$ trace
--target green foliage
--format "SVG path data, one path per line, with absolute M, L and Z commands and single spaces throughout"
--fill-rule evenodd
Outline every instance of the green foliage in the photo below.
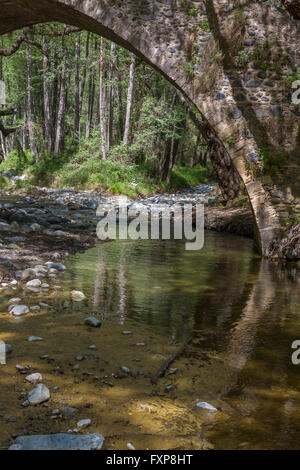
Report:
M 56 187 L 75 187 L 79 189 L 93 189 L 115 194 L 124 194 L 131 198 L 150 196 L 158 192 L 183 188 L 196 185 L 205 180 L 207 170 L 203 168 L 196 168 L 192 169 L 180 166 L 175 166 L 172 173 L 170 183 L 159 182 L 151 157 L 146 163 L 137 154 L 141 144 L 136 143 L 132 146 L 127 147 L 120 145 L 113 147 L 110 152 L 108 160 L 103 162 L 97 134 L 94 138 L 84 141 L 77 152 L 72 155 L 64 153 L 56 157 L 47 153 L 41 156 L 38 164 L 34 163 L 32 156 L 27 161 L 27 165 L 22 166 L 22 170 L 27 175 L 28 181 L 17 181 L 17 189 L 24 189 L 30 191 L 29 183 L 37 185 L 50 185 Z M 5 162 L 5 169 L 15 169 L 19 162 L 14 151 Z M 8 185 L 8 179 L 1 177 L 0 186 L 5 189 Z M 133 154 L 138 162 L 134 164 Z M 0 171 L 4 170 L 1 164 Z
M 3 190 L 8 188 L 9 186 L 9 181 L 5 176 L 1 175 L 0 176 L 0 190 Z
M 187 62 L 183 67 L 183 69 L 186 75 L 191 79 L 194 77 L 195 73 L 194 65 L 193 62 Z
M 251 53 L 247 52 L 243 49 L 240 49 L 237 54 L 234 58 L 234 61 L 237 66 L 244 66 L 249 62 L 251 61 Z
M 32 163 L 33 163 L 34 159 L 34 155 L 29 151 L 21 152 L 17 150 L 14 150 L 14 151 L 10 153 L 7 159 L 1 163 L 0 167 L 0 171 L 5 172 L 3 171 L 13 170 L 18 174 L 22 174 L 26 167 Z
M 8 93 L 8 104 L 16 108 L 18 117 L 16 121 L 13 116 L 8 116 L 5 123 L 8 127 L 23 125 L 28 112 L 28 76 L 27 49 L 31 55 L 32 103 L 32 125 L 36 150 L 36 158 L 28 151 L 22 153 L 18 131 L 15 140 L 7 139 L 10 155 L 0 167 L 0 171 L 12 169 L 18 174 L 24 174 L 28 180 L 17 185 L 28 191 L 28 181 L 34 185 L 64 186 L 69 185 L 81 188 L 91 188 L 134 196 L 141 194 L 150 194 L 167 188 L 165 181 L 170 179 L 169 168 L 176 162 L 177 166 L 172 175 L 169 187 L 175 188 L 191 185 L 191 175 L 200 170 L 177 170 L 191 161 L 194 155 L 198 132 L 171 84 L 140 59 L 136 59 L 135 67 L 134 90 L 128 146 L 122 145 L 125 123 L 131 54 L 117 45 L 114 49 L 108 40 L 104 40 L 104 65 L 103 88 L 106 103 L 104 121 L 105 135 L 110 137 L 107 147 L 107 161 L 102 160 L 99 118 L 99 77 L 100 39 L 98 35 L 82 31 L 78 33 L 63 35 L 64 25 L 57 23 L 36 25 L 32 31 L 33 39 L 48 50 L 44 58 L 40 47 L 24 43 L 12 57 L 3 58 L 3 76 Z M 56 156 L 46 151 L 54 146 L 55 135 L 49 137 L 45 120 L 45 100 L 47 87 L 50 98 L 49 112 L 50 126 L 55 134 L 59 109 L 64 109 L 61 132 L 60 153 Z M 76 115 L 76 100 L 74 90 L 81 89 L 80 123 L 79 142 L 74 138 Z M 186 76 L 193 78 L 195 73 L 194 66 L 198 61 L 191 38 L 191 61 L 185 67 Z M 180 0 L 179 5 L 186 15 L 197 16 L 198 8 L 189 0 Z M 20 35 L 20 30 L 2 37 L 2 47 L 9 48 Z M 65 97 L 62 101 L 60 95 L 63 66 L 64 62 L 67 81 Z M 27 145 L 31 144 L 28 129 L 25 122 L 23 140 Z M 213 50 L 208 60 L 221 61 L 217 50 Z M 204 20 L 202 24 L 204 30 L 209 31 L 208 21 Z M 191 26 L 198 31 L 199 24 Z M 133 181 L 139 183 L 135 188 Z
M 300 67 L 298 67 L 296 71 L 294 73 L 290 73 L 283 79 L 283 83 L 285 84 L 288 89 L 291 89 L 293 82 L 300 80 Z
M 198 15 L 198 11 L 196 7 L 193 5 L 190 9 L 190 15 L 194 17 Z
M 270 147 L 266 146 L 264 147 L 259 149 L 258 153 L 262 162 L 262 165 L 264 173 L 272 175 L 276 173 L 285 165 L 286 161 L 286 156 L 282 153 L 278 151 L 273 149 L 269 149 L 269 148 Z
M 210 27 L 209 23 L 207 19 L 204 19 L 201 24 L 200 27 L 202 30 L 210 32 L 208 31 L 210 31 Z

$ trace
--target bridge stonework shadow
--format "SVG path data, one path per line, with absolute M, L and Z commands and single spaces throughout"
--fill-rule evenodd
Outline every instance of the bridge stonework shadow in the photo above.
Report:
M 293 74 L 300 63 L 300 22 L 293 19 L 287 11 L 253 0 L 150 0 L 1 0 L 0 34 L 34 24 L 52 21 L 67 23 L 99 34 L 136 53 L 160 72 L 189 98 L 198 109 L 206 125 L 221 142 L 245 185 L 253 208 L 262 253 L 267 256 L 271 241 L 280 236 L 280 227 L 300 213 L 299 106 L 293 105 L 291 85 L 285 77 Z M 268 167 L 273 166 L 272 171 L 265 172 L 263 162 Z M 282 162 L 284 156 L 284 166 L 276 167 L 278 161 Z

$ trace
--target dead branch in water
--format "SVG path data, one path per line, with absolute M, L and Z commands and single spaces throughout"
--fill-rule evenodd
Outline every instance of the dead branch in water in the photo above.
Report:
M 191 339 L 188 341 L 182 346 L 171 356 L 166 360 L 158 370 L 151 378 L 151 383 L 153 384 L 157 384 L 158 379 L 163 376 L 164 376 L 167 370 L 172 364 L 176 359 L 177 359 L 183 354 Z

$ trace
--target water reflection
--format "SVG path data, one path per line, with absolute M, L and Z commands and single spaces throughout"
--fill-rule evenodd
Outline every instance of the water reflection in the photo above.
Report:
M 207 232 L 204 250 L 197 252 L 186 251 L 183 241 L 118 241 L 99 246 L 71 259 L 64 280 L 66 286 L 82 290 L 91 298 L 94 311 L 123 325 L 128 322 L 150 325 L 171 342 L 181 342 L 192 338 L 186 354 L 187 360 L 203 359 L 203 354 L 213 354 L 222 361 L 222 368 L 216 369 L 213 390 L 217 398 L 232 408 L 232 417 L 224 423 L 213 423 L 210 430 L 210 438 L 218 448 L 297 448 L 300 435 L 299 394 L 299 369 L 291 363 L 291 343 L 300 336 L 300 302 L 299 289 L 300 283 L 299 268 L 293 267 L 282 268 L 256 257 L 250 240 Z M 82 304 L 73 307 L 82 310 Z M 193 378 L 193 384 L 197 383 L 197 379 Z

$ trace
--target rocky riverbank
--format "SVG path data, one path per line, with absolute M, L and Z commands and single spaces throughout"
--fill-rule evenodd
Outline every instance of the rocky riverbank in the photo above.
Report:
M 120 199 L 116 196 L 110 196 L 88 191 L 76 191 L 71 189 L 57 190 L 42 188 L 32 188 L 32 195 L 20 192 L 13 194 L 3 190 L 0 195 L 0 281 L 3 287 L 12 282 L 18 282 L 24 270 L 39 265 L 63 259 L 73 253 L 83 251 L 97 243 L 96 226 L 99 219 L 96 215 L 97 207 L 102 206 L 104 210 L 113 207 L 117 210 Z M 137 201 L 128 200 L 128 205 L 131 210 L 145 209 L 149 212 L 163 205 L 205 204 L 205 229 L 231 233 L 250 237 L 253 236 L 253 221 L 250 207 L 220 208 L 213 205 L 219 201 L 217 185 L 209 185 L 201 184 L 194 188 L 187 189 L 178 194 L 163 194 Z

